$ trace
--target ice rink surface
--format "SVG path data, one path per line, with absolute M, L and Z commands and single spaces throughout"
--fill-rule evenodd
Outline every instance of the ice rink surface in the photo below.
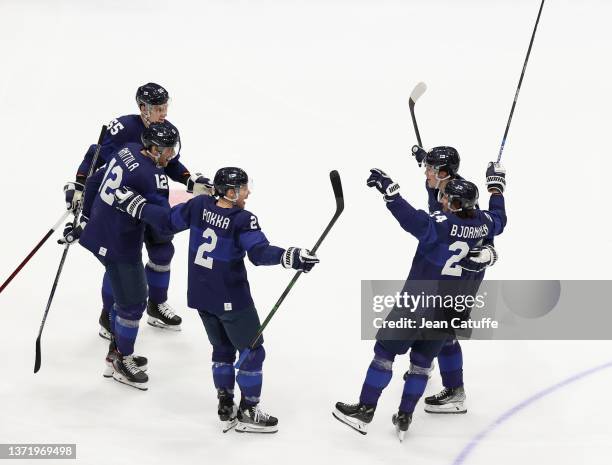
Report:
M 425 209 L 424 176 L 408 154 L 414 139 L 407 102 L 412 86 L 424 80 L 430 88 L 416 107 L 424 146 L 454 145 L 462 156 L 461 173 L 483 188 L 486 163 L 496 157 L 540 1 L 302 1 L 102 2 L 1 0 L 0 5 L 2 181 L 1 279 L 6 277 L 63 212 L 62 184 L 71 179 L 88 145 L 95 142 L 101 124 L 116 116 L 135 112 L 135 88 L 148 80 L 162 83 L 173 96 L 168 118 L 182 131 L 184 165 L 211 176 L 221 166 L 240 165 L 256 180 L 247 207 L 257 214 L 268 239 L 280 246 L 312 246 L 335 208 L 327 172 L 338 169 L 345 185 L 346 211 L 318 253 L 322 263 L 296 285 L 267 330 L 262 408 L 279 417 L 279 434 L 264 436 L 220 432 L 209 362 L 211 351 L 197 314 L 186 307 L 187 235 L 177 236 L 169 300 L 184 320 L 182 333 L 168 334 L 142 324 L 136 351 L 149 357 L 150 391 L 139 392 L 102 377 L 106 345 L 97 335 L 102 269 L 90 254 L 78 246 L 71 248 L 43 336 L 43 367 L 33 375 L 34 342 L 62 249 L 51 239 L 0 296 L 0 401 L 0 443 L 76 443 L 80 464 L 284 464 L 515 464 L 519 463 L 608 464 L 612 453 L 609 390 L 612 380 L 612 344 L 608 341 L 471 341 L 463 343 L 468 414 L 456 416 L 430 416 L 419 405 L 406 442 L 398 444 L 390 420 L 398 405 L 407 357 L 398 357 L 393 381 L 385 392 L 367 436 L 360 436 L 331 418 L 334 401 L 356 401 L 371 354 L 372 342 L 360 340 L 360 279 L 404 279 L 417 243 L 388 214 L 379 195 L 364 186 L 369 168 L 379 166 L 400 183 L 404 197 Z M 496 242 L 501 257 L 488 279 L 610 279 L 612 240 L 608 188 L 611 126 L 610 1 L 547 1 L 503 157 L 508 173 L 508 228 Z M 249 268 L 251 286 L 260 314 L 267 313 L 292 276 L 283 268 Z M 575 314 L 586 325 L 592 303 L 587 295 Z M 426 394 L 439 391 L 440 383 L 436 370 Z

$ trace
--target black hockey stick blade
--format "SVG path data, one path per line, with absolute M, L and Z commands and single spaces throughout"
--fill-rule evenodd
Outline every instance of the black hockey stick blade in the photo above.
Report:
M 427 89 L 427 85 L 423 82 L 419 82 L 414 88 L 410 95 L 409 102 L 409 107 L 413 124 L 414 129 L 419 146 L 423 147 L 415 115 L 415 105 L 418 99 L 424 94 Z
M 310 252 L 315 253 L 343 211 L 344 209 L 344 199 L 341 181 L 339 173 L 334 169 L 329 175 L 336 202 L 336 209 L 332 218 Z M 238 370 L 248 355 L 255 346 L 261 335 L 282 303 L 301 275 L 303 271 L 297 271 L 262 324 L 248 347 L 244 349 L 234 367 Z

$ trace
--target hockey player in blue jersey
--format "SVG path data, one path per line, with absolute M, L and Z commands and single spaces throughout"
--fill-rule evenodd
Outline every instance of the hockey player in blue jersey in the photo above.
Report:
M 443 388 L 440 393 L 424 398 L 425 411 L 429 413 L 448 413 L 459 414 L 468 412 L 465 406 L 466 398 L 463 379 L 463 356 L 460 343 L 456 338 L 450 338 L 445 344 L 437 357 Z M 419 165 L 425 167 L 426 180 L 425 185 L 428 195 L 428 205 L 430 213 L 442 210 L 442 206 L 438 199 L 438 194 L 451 179 L 462 179 L 458 172 L 460 164 L 460 158 L 458 152 L 452 147 L 442 146 L 433 148 L 428 152 L 418 146 L 413 146 L 412 153 Z M 480 282 L 484 279 L 485 270 L 496 262 L 498 257 L 492 240 L 487 240 L 475 247 L 457 264 L 467 272 L 475 273 L 474 279 Z
M 429 214 L 421 210 L 417 210 L 401 197 L 398 184 L 393 182 L 382 170 L 373 169 L 367 182 L 368 186 L 377 188 L 383 195 L 388 209 L 405 230 L 416 237 L 419 241 L 405 288 L 414 280 L 436 281 L 440 284 L 454 280 L 461 286 L 466 278 L 466 288 L 474 283 L 474 278 L 462 276 L 464 270 L 457 265 L 480 240 L 492 238 L 502 233 L 506 223 L 504 199 L 502 194 L 505 186 L 505 172 L 501 165 L 491 163 L 487 170 L 487 184 L 491 195 L 488 212 L 477 209 L 478 191 L 474 183 L 461 179 L 449 180 L 439 196 L 443 211 Z M 374 357 L 367 372 L 357 404 L 337 403 L 333 414 L 335 418 L 361 433 L 366 434 L 368 424 L 372 421 L 380 395 L 391 379 L 393 362 L 396 356 L 410 351 L 411 368 L 405 382 L 398 413 L 393 416 L 393 421 L 401 441 L 412 420 L 412 414 L 418 401 L 424 392 L 432 362 L 444 344 L 445 338 L 401 340 L 389 340 L 378 337 L 374 349 Z M 474 233 L 464 237 L 458 238 L 466 228 Z
M 161 86 L 154 83 L 148 83 L 138 88 L 135 98 L 141 113 L 118 117 L 109 123 L 107 132 L 102 142 L 98 159 L 95 168 L 99 168 L 109 161 L 119 148 L 128 143 L 140 143 L 140 138 L 144 129 L 153 123 L 165 123 L 176 129 L 166 119 L 169 101 L 169 93 Z M 181 319 L 167 303 L 171 261 L 174 254 L 172 236 L 162 236 L 147 228 L 145 232 L 145 243 L 149 259 L 146 265 L 145 270 L 149 290 L 147 312 L 149 316 L 148 323 L 156 327 L 180 331 Z M 177 153 L 160 174 L 160 182 L 168 183 L 168 178 L 176 182 L 186 184 L 188 192 L 199 194 L 212 187 L 211 183 L 199 173 L 191 175 L 188 169 L 179 161 L 180 153 Z M 68 182 L 64 188 L 67 207 L 75 210 L 81 197 L 87 173 L 91 165 L 96 146 L 91 145 L 77 171 L 75 182 Z M 99 319 L 100 327 L 99 335 L 110 340 L 110 326 L 109 313 L 114 301 L 109 282 L 105 281 L 102 288 L 103 308 Z
M 225 424 L 225 431 L 235 425 L 236 431 L 266 433 L 278 431 L 277 419 L 260 409 L 259 404 L 262 385 L 262 366 L 265 356 L 262 337 L 258 342 L 258 346 L 251 351 L 236 374 L 234 366 L 237 351 L 242 352 L 250 343 L 260 326 L 259 318 L 251 295 L 244 262 L 245 254 L 254 265 L 278 265 L 307 272 L 320 260 L 306 249 L 291 247 L 285 250 L 270 244 L 261 230 L 257 216 L 245 209 L 245 202 L 249 195 L 248 176 L 241 168 L 229 167 L 220 169 L 213 178 L 216 197 L 203 195 L 194 198 L 169 210 L 150 202 L 135 189 L 124 188 L 115 192 L 118 208 L 156 228 L 161 233 L 172 234 L 189 229 L 188 306 L 198 311 L 212 346 L 212 374 L 219 402 L 218 415 Z M 235 382 L 240 387 L 241 400 L 237 408 L 233 402 Z
M 147 358 L 133 355 L 141 317 L 147 305 L 147 277 L 142 261 L 142 250 L 146 232 L 144 224 L 125 215 L 114 207 L 115 202 L 114 191 L 126 185 L 137 190 L 151 203 L 168 209 L 168 186 L 165 169 L 178 150 L 179 132 L 168 123 L 153 123 L 143 130 L 140 143 L 127 143 L 109 155 L 105 168 L 100 169 L 87 180 L 87 189 L 78 226 L 73 231 L 70 225 L 65 232 L 64 242 L 72 243 L 78 240 L 80 244 L 94 254 L 105 267 L 104 286 L 112 293 L 114 304 L 109 308 L 111 341 L 106 360 L 107 366 L 105 376 L 142 390 L 147 390 L 148 377 L 146 373 Z

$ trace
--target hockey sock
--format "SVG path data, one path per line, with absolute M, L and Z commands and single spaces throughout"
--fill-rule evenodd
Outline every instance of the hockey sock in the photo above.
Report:
M 391 380 L 392 376 L 392 367 L 395 356 L 396 355 L 386 350 L 377 342 L 374 348 L 375 355 L 367 371 L 366 377 L 363 384 L 360 396 L 360 403 L 372 406 L 376 406 L 379 398 L 383 390 L 387 387 Z
M 463 360 L 461 346 L 457 340 L 453 340 L 445 343 L 438 356 L 439 369 L 440 371 L 443 386 L 447 388 L 454 388 L 463 386 Z
M 146 305 L 145 303 L 135 305 L 116 307 L 116 312 L 114 329 L 115 341 L 118 349 L 121 354 L 125 356 L 130 355 L 134 352 L 134 345 L 138 333 L 139 321 Z
M 428 380 L 428 376 L 431 366 L 432 360 L 414 351 L 414 348 L 410 354 L 411 363 L 408 375 L 405 381 L 399 410 L 403 412 L 409 413 L 413 412 L 418 401 L 422 396 L 425 390 Z
M 149 260 L 145 268 L 145 270 L 149 292 L 149 299 L 155 303 L 161 303 L 166 302 L 168 298 L 167 294 L 170 280 L 170 264 L 164 265 L 158 265 Z
M 242 397 L 241 402 L 241 406 L 248 407 L 259 403 L 262 387 L 262 367 L 265 356 L 265 351 L 262 345 L 251 351 L 240 367 L 237 374 L 236 379 L 241 391 Z
M 212 363 L 212 372 L 214 384 L 217 390 L 221 389 L 233 395 L 235 384 L 235 371 L 234 366 L 236 349 L 232 346 L 213 346 Z
M 103 278 L 101 293 L 103 303 L 103 307 L 106 311 L 110 311 L 114 304 L 114 298 L 110 280 L 106 271 Z

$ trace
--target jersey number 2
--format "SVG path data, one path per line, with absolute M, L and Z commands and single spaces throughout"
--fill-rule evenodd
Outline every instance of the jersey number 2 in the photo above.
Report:
M 461 276 L 463 270 L 457 263 L 465 257 L 468 253 L 470 249 L 468 244 L 463 241 L 456 241 L 449 245 L 449 251 L 454 252 L 459 250 L 459 253 L 451 256 L 446 262 L 442 270 L 441 274 L 446 275 L 454 276 L 458 277 Z
M 205 252 L 210 252 L 215 249 L 217 241 L 217 236 L 214 230 L 208 227 L 203 233 L 203 239 L 210 239 L 210 242 L 205 242 L 200 245 L 197 250 L 195 258 L 194 263 L 209 269 L 213 268 L 213 257 L 204 257 Z

